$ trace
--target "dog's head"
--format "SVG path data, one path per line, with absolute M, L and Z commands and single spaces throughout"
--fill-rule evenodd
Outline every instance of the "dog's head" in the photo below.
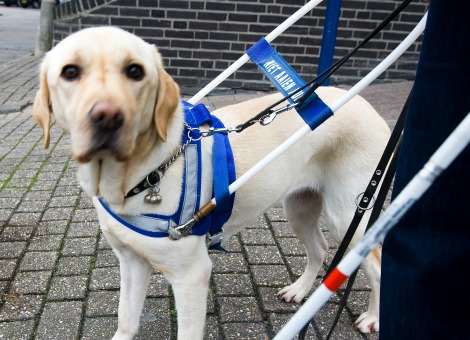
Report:
M 166 141 L 168 124 L 179 106 L 179 88 L 169 75 L 163 70 L 161 57 L 154 46 L 129 33 L 115 27 L 100 27 L 86 29 L 73 34 L 62 41 L 46 55 L 41 65 L 40 78 L 40 88 L 36 96 L 33 107 L 33 115 L 39 125 L 45 132 L 44 148 L 48 148 L 50 136 L 51 113 L 54 113 L 58 125 L 65 131 L 70 132 L 72 144 L 72 154 L 78 162 L 87 162 L 95 158 L 113 157 L 119 161 L 125 161 L 135 150 L 138 135 L 153 129 L 161 140 Z

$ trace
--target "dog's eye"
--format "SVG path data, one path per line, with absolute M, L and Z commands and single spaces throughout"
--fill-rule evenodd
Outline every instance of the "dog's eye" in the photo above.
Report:
M 62 70 L 61 76 L 66 80 L 71 81 L 75 80 L 80 77 L 81 72 L 80 68 L 78 66 L 72 65 L 66 65 Z
M 131 65 L 127 67 L 126 72 L 127 77 L 128 77 L 133 80 L 139 81 L 139 80 L 143 79 L 144 75 L 144 71 L 142 66 L 135 64 L 131 64 Z

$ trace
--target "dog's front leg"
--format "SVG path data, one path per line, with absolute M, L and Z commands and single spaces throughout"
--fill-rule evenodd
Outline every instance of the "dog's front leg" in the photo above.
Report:
M 141 314 L 149 285 L 152 266 L 147 261 L 130 251 L 124 248 L 115 248 L 114 250 L 119 259 L 120 263 L 121 284 L 120 291 L 120 296 L 118 312 L 118 330 L 112 339 L 116 340 L 132 339 L 137 334 L 139 326 Z
M 212 268 L 212 263 L 205 249 L 194 256 L 189 263 L 177 271 L 173 272 L 171 276 L 166 276 L 172 285 L 176 305 L 178 326 L 178 340 L 192 339 L 194 340 L 203 339 L 204 330 L 210 277 Z

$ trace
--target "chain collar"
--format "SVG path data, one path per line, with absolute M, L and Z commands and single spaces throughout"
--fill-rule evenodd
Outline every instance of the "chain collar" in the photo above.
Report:
M 161 178 L 163 178 L 165 172 L 176 160 L 185 150 L 191 142 L 199 140 L 201 137 L 194 139 L 191 135 L 192 131 L 200 130 L 196 128 L 192 128 L 185 122 L 184 124 L 186 129 L 188 130 L 187 141 L 181 145 L 181 146 L 167 162 L 161 164 L 158 168 L 154 170 L 150 173 L 140 182 L 127 193 L 124 198 L 128 198 L 136 195 L 144 191 L 149 188 L 151 188 L 151 195 L 153 192 L 156 201 L 159 188 L 158 188 Z M 159 203 L 157 202 L 147 202 L 151 199 L 149 196 L 147 200 L 147 194 L 146 199 L 146 203 Z M 161 200 L 161 197 L 158 199 Z

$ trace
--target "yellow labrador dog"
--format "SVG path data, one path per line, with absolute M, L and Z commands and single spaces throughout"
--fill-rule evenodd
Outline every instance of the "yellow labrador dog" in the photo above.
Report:
M 48 148 L 52 112 L 60 128 L 70 133 L 73 157 L 78 163 L 77 177 L 83 189 L 94 201 L 103 233 L 120 260 L 121 280 L 118 326 L 114 339 L 131 339 L 137 332 L 152 267 L 161 271 L 173 287 L 178 318 L 178 339 L 203 339 L 207 297 L 212 265 L 208 253 L 204 236 L 188 236 L 176 241 L 167 238 L 152 238 L 135 232 L 119 223 L 107 213 L 96 197 L 100 197 L 116 213 L 129 215 L 146 214 L 170 215 L 178 208 L 182 187 L 184 157 L 178 157 L 166 171 L 159 185 L 160 204 L 147 204 L 141 195 L 125 198 L 126 194 L 159 165 L 169 160 L 180 147 L 184 125 L 178 86 L 163 69 L 161 57 L 154 46 L 118 28 L 102 27 L 82 30 L 65 39 L 46 55 L 41 66 L 40 85 L 33 107 L 33 115 L 45 134 L 44 146 Z M 320 268 L 327 249 L 327 243 L 317 223 L 322 213 L 333 239 L 340 242 L 355 209 L 355 198 L 365 187 L 382 152 L 389 134 L 388 126 L 364 99 L 355 97 L 332 117 L 290 149 L 237 191 L 232 216 L 224 227 L 224 239 L 236 234 L 281 200 L 293 230 L 305 247 L 308 259 L 305 271 L 297 281 L 279 291 L 279 297 L 288 302 L 300 302 L 308 293 Z M 244 173 L 267 154 L 305 124 L 295 113 L 284 113 L 268 127 L 253 126 L 242 133 L 230 135 L 238 176 Z M 363 333 L 378 329 L 380 264 L 380 251 L 376 250 L 362 265 L 373 287 L 368 309 L 355 324 Z M 273 95 L 226 107 L 214 112 L 227 126 L 237 126 L 279 98 Z M 212 193 L 211 138 L 203 138 L 201 202 L 210 202 Z M 329 105 L 345 93 L 342 89 L 320 88 L 317 94 Z

